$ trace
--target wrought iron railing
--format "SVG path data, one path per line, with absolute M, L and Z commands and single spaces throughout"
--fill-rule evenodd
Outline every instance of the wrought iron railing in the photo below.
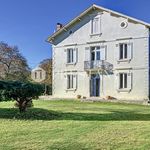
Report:
M 113 65 L 103 60 L 98 60 L 94 61 L 85 61 L 84 64 L 84 69 L 87 70 L 97 69 L 101 70 L 105 70 L 109 71 L 113 69 Z

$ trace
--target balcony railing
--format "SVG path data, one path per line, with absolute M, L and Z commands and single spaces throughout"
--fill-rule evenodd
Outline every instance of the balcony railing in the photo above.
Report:
M 94 61 L 85 61 L 84 64 L 84 69 L 87 70 L 104 70 L 109 71 L 113 69 L 113 65 L 103 60 L 98 60 Z

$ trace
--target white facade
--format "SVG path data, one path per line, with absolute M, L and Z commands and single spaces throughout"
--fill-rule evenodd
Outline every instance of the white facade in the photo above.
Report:
M 95 5 L 93 5 L 82 14 L 74 20 L 51 36 L 51 37 L 47 40 L 53 44 L 53 96 L 60 98 L 75 98 L 79 95 L 87 97 L 103 97 L 110 96 L 118 99 L 131 100 L 147 100 L 149 97 L 149 37 L 149 24 L 144 23 L 135 19 L 129 17 Z

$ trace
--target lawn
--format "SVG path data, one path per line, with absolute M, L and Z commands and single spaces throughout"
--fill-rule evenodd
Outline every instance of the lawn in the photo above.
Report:
M 0 102 L 0 150 L 66 150 L 118 150 L 133 149 L 144 150 L 150 150 L 150 106 L 145 106 L 129 104 L 105 103 L 96 103 L 73 101 L 34 101 L 34 108 L 28 110 L 28 112 L 24 114 L 19 114 L 17 109 L 13 108 L 13 102 Z

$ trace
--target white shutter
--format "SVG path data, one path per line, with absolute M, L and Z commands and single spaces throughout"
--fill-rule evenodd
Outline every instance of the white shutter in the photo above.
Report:
M 133 43 L 128 43 L 127 49 L 128 51 L 127 55 L 128 53 L 128 59 L 131 60 L 132 58 L 133 47 Z
M 68 79 L 67 75 L 64 75 L 64 90 L 67 90 L 68 88 Z
M 100 51 L 101 53 L 100 54 L 101 60 L 106 60 L 106 46 L 102 46 L 101 48 L 100 46 Z
M 115 55 L 115 60 L 118 61 L 119 61 L 120 49 L 120 48 L 119 44 L 116 44 Z
M 119 82 L 120 84 L 119 80 L 120 81 L 119 77 L 119 73 L 116 73 L 115 78 L 115 84 L 114 82 L 115 86 L 115 88 L 118 92 L 119 88 Z
M 127 76 L 127 89 L 130 91 L 132 88 L 132 73 L 128 73 Z
M 93 32 L 92 30 L 93 28 L 93 21 L 92 17 L 90 17 L 89 30 L 90 34 L 94 33 Z
M 77 75 L 73 75 L 73 87 L 76 91 L 77 87 Z
M 85 61 L 90 61 L 91 59 L 90 47 L 85 47 Z
M 66 49 L 64 49 L 64 56 L 65 64 L 69 63 L 68 62 L 68 50 Z
M 77 63 L 78 59 L 78 48 L 74 48 L 73 51 L 73 62 L 76 63 Z

